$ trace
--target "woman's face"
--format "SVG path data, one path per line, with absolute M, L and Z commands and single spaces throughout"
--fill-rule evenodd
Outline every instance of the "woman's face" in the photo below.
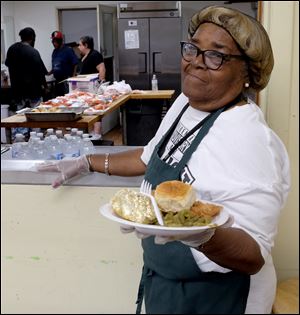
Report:
M 88 49 L 86 44 L 85 46 L 80 39 L 78 47 L 80 51 L 80 52 L 82 55 L 86 55 L 88 53 Z
M 205 111 L 212 111 L 225 105 L 231 101 L 240 94 L 246 81 L 247 74 L 245 61 L 236 58 L 232 58 L 228 61 L 224 61 L 218 70 L 212 70 L 207 68 L 204 64 L 202 54 L 199 54 L 199 56 L 189 63 L 182 59 L 182 74 L 183 92 L 189 99 L 190 105 L 197 109 Z M 199 26 L 191 41 L 195 45 L 202 50 L 214 50 L 224 54 L 241 55 L 236 43 L 226 30 L 212 23 L 204 23 Z

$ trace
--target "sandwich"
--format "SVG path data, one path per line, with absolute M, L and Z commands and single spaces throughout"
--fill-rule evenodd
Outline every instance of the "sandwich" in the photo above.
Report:
M 158 205 L 164 214 L 164 221 L 165 225 L 174 227 L 187 226 L 202 226 L 210 224 L 212 221 L 212 217 L 218 215 L 222 207 L 218 205 L 197 201 L 195 192 L 192 186 L 177 180 L 165 181 L 157 186 L 154 195 Z
M 191 185 L 182 182 L 177 180 L 167 181 L 163 182 L 157 186 L 155 191 L 154 196 L 158 205 L 162 211 L 167 212 L 178 212 L 184 210 L 189 210 L 192 206 L 196 200 L 196 194 Z

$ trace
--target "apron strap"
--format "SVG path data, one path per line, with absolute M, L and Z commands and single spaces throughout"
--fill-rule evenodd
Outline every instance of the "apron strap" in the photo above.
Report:
M 141 314 L 141 309 L 144 296 L 144 287 L 146 275 L 147 274 L 145 266 L 143 266 L 141 278 L 138 291 L 137 299 L 136 303 L 137 305 L 136 310 L 136 314 Z
M 187 103 L 183 108 L 173 123 L 169 129 L 166 133 L 158 143 L 155 148 L 155 151 L 157 151 L 159 156 L 161 156 L 168 141 L 170 137 L 174 131 L 182 116 L 189 106 L 189 103 Z
M 215 121 L 218 117 L 227 107 L 223 107 L 214 112 L 207 117 L 209 117 L 198 132 L 198 133 L 188 149 L 186 151 L 176 167 L 183 169 L 186 164 L 190 160 L 191 156 L 203 139 L 208 133 L 210 129 L 213 125 Z

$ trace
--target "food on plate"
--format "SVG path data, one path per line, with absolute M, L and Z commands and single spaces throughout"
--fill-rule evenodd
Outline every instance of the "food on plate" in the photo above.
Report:
M 175 180 L 171 181 L 167 181 L 163 182 L 157 186 L 154 195 L 158 205 L 164 212 L 177 212 L 183 210 L 189 210 L 192 206 L 196 200 L 196 195 L 191 185 L 182 182 L 180 181 Z
M 165 226 L 174 227 L 183 227 L 202 226 L 206 226 L 212 223 L 212 216 L 207 216 L 199 215 L 194 213 L 189 210 L 182 210 L 178 212 L 169 212 L 165 214 L 163 218 Z
M 212 223 L 213 217 L 219 214 L 223 207 L 212 203 L 196 200 L 196 196 L 192 186 L 178 181 L 167 181 L 158 185 L 154 193 L 155 199 L 162 213 L 165 227 L 180 227 L 203 226 L 209 225 Z M 112 210 L 119 216 L 127 220 L 144 224 L 154 224 L 158 225 L 158 223 L 149 198 L 139 193 L 129 189 L 122 189 L 115 194 L 111 201 Z
M 177 212 L 175 211 L 169 211 L 164 217 L 164 222 L 166 226 L 171 226 L 175 227 L 180 226 L 203 226 L 208 225 L 211 223 L 214 216 L 218 215 L 223 207 L 215 204 L 210 203 L 206 203 L 199 201 L 195 201 L 189 210 L 181 210 Z
M 191 212 L 195 214 L 206 216 L 214 216 L 219 214 L 221 209 L 222 209 L 222 206 L 216 205 L 214 204 L 204 203 L 200 201 L 196 201 L 191 208 Z
M 49 107 L 44 107 L 40 106 L 42 107 L 38 107 L 31 110 L 31 112 L 36 113 L 57 113 L 62 112 L 62 109 L 56 107 L 52 107 L 48 108 Z
M 147 224 L 151 224 L 155 223 L 156 218 L 151 202 L 149 198 L 135 191 L 125 188 L 120 190 L 115 194 L 111 200 L 111 206 L 114 212 L 121 217 L 130 221 L 138 223 Z

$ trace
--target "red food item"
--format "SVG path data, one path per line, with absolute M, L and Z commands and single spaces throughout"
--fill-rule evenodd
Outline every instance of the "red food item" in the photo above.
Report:
M 93 107 L 93 108 L 97 110 L 104 110 L 106 108 L 104 104 L 100 104 Z
M 49 101 L 42 102 L 41 105 L 52 105 L 52 101 L 51 100 L 47 100 Z

